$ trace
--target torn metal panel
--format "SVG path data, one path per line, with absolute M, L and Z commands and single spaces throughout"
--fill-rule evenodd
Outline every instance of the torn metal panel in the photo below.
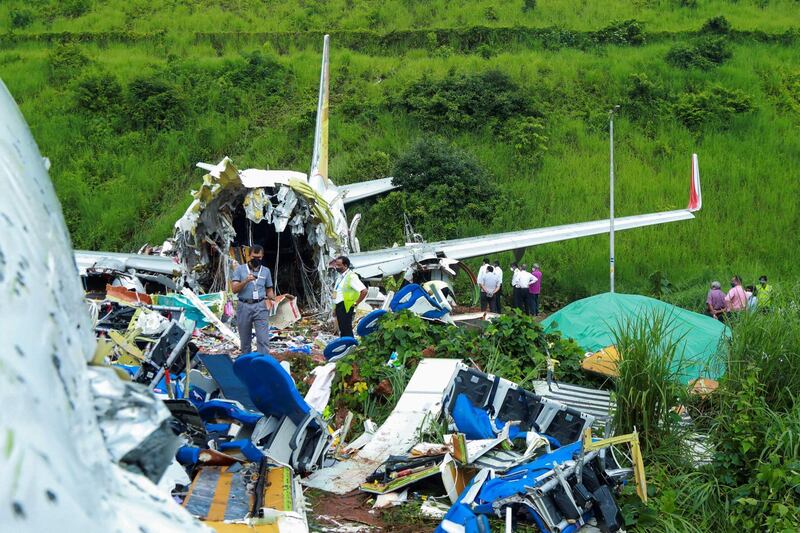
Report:
M 93 268 L 99 261 L 101 264 L 105 261 L 112 260 L 118 261 L 122 267 L 117 270 L 125 270 L 132 269 L 139 271 L 158 273 L 171 276 L 179 273 L 181 267 L 174 258 L 165 256 L 110 252 L 100 252 L 81 250 L 77 250 L 73 252 L 74 260 L 80 275 L 86 275 L 87 269 Z
M 216 316 L 196 294 L 190 288 L 184 288 L 181 292 L 184 296 L 188 298 L 192 305 L 199 310 L 206 319 L 217 328 L 220 333 L 228 340 L 234 344 L 238 349 L 240 342 L 238 336 Z
M 94 397 L 94 408 L 107 448 L 113 459 L 119 462 L 125 469 L 147 476 L 153 483 L 158 483 L 163 473 L 173 460 L 180 443 L 169 423 L 170 413 L 166 406 L 143 386 L 133 382 L 120 380 L 115 371 L 109 367 L 90 367 L 89 371 L 90 383 Z
M 307 486 L 339 494 L 346 493 L 357 488 L 362 481 L 382 464 L 389 455 L 398 455 L 406 453 L 416 442 L 418 431 L 440 415 L 442 407 L 442 395 L 449 386 L 460 359 L 424 359 L 419 364 L 400 399 L 389 417 L 375 433 L 370 441 L 352 458 L 316 472 L 302 482 Z

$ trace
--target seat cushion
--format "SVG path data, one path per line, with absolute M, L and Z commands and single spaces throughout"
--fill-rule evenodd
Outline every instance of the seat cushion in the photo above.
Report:
M 234 372 L 247 387 L 251 398 L 256 407 L 265 415 L 279 417 L 287 417 L 296 424 L 300 424 L 311 410 L 299 393 L 289 374 L 272 356 L 253 353 L 239 357 L 234 364 Z

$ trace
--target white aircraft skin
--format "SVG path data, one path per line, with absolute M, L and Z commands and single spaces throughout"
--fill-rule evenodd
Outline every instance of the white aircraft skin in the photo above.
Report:
M 0 461 L 0 521 L 3 531 L 87 533 L 115 531 L 210 531 L 149 480 L 119 467 L 112 457 L 99 424 L 87 361 L 93 357 L 96 343 L 62 212 L 43 159 L 24 119 L 5 85 L 0 81 L 0 242 L 0 400 L 5 407 L 0 415 L 0 437 L 4 443 Z M 107 370 L 115 378 L 113 370 L 94 368 L 97 373 Z
M 310 176 L 294 171 L 271 171 L 248 169 L 239 173 L 245 187 L 267 187 L 286 182 L 292 177 L 306 180 L 313 189 L 328 201 L 335 218 L 337 230 L 342 239 L 342 254 L 349 254 L 354 270 L 367 279 L 400 274 L 411 268 L 420 268 L 425 262 L 425 269 L 452 272 L 448 266 L 462 260 L 512 250 L 520 251 L 533 246 L 610 232 L 610 221 L 606 219 L 555 226 L 435 242 L 408 243 L 403 246 L 360 252 L 353 241 L 355 236 L 350 234 L 345 205 L 395 188 L 390 177 L 337 187 L 328 176 L 329 53 L 329 36 L 325 35 L 324 41 L 313 155 Z M 686 209 L 615 218 L 615 231 L 692 219 L 701 206 L 699 172 L 696 153 L 692 159 L 692 176 L 690 188 L 690 204 Z M 172 273 L 177 265 L 168 258 L 153 257 L 146 269 L 167 274 Z M 105 253 L 81 251 L 75 255 L 83 269 Z M 216 166 L 199 162 L 198 166 L 213 172 Z

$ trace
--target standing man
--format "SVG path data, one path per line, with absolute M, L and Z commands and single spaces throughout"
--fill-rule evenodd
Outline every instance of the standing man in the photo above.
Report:
M 481 311 L 486 311 L 489 301 L 488 297 L 483 289 L 484 277 L 486 273 L 487 269 L 489 265 L 489 259 L 485 257 L 480 268 L 478 272 L 476 281 L 480 289 L 480 301 Z
M 735 312 L 746 310 L 747 306 L 747 300 L 745 292 L 741 285 L 741 278 L 736 274 L 731 280 L 731 288 L 728 292 L 725 298 L 728 312 L 734 311 Z
M 533 267 L 532 274 L 535 279 L 534 283 L 529 287 L 530 301 L 529 307 L 531 308 L 531 314 L 538 317 L 539 311 L 539 297 L 541 290 L 541 279 L 542 275 L 539 264 L 534 263 Z
M 530 298 L 529 295 L 529 287 L 532 282 L 533 276 L 528 270 L 527 264 L 521 264 L 518 273 L 518 286 L 517 290 L 521 303 L 520 309 L 526 314 L 530 314 L 529 303 Z
M 355 309 L 367 296 L 367 288 L 360 279 L 350 268 L 351 264 L 349 258 L 345 256 L 340 256 L 335 259 L 334 267 L 339 274 L 334 291 L 335 313 L 339 329 L 340 337 L 353 337 L 353 318 Z
M 713 281 L 711 284 L 711 288 L 708 293 L 706 301 L 707 311 L 709 315 L 718 320 L 724 322 L 727 312 L 727 304 L 725 300 L 725 294 L 721 289 L 721 284 L 717 281 Z
M 521 309 L 523 304 L 521 294 L 519 282 L 520 270 L 516 262 L 511 264 L 512 274 L 512 278 L 511 283 L 512 287 L 513 307 L 517 309 Z
M 237 294 L 238 302 L 236 317 L 242 355 L 252 352 L 252 330 L 255 325 L 257 352 L 263 354 L 269 354 L 269 311 L 272 307 L 275 299 L 270 269 L 262 265 L 264 250 L 261 245 L 254 245 L 251 249 L 249 262 L 238 266 L 233 272 L 231 285 L 233 292 Z
M 758 305 L 762 310 L 766 310 L 769 308 L 771 301 L 772 286 L 768 284 L 768 279 L 766 275 L 762 275 L 759 279 L 760 287 L 758 291 Z
M 498 276 L 499 280 L 499 284 L 497 292 L 495 296 L 496 301 L 496 305 L 497 311 L 495 312 L 501 313 L 502 304 L 502 300 L 503 292 L 502 294 L 503 275 L 503 271 L 500 266 L 499 261 L 495 261 L 493 272 Z
M 499 277 L 494 271 L 493 266 L 488 266 L 483 277 L 483 284 L 481 285 L 481 289 L 487 296 L 490 311 L 495 313 L 499 312 L 497 305 L 497 293 L 500 287 Z

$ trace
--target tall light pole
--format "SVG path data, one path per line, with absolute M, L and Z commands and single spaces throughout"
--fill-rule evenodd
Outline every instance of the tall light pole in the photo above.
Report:
M 615 220 L 614 209 L 614 155 L 613 132 L 613 121 L 615 112 L 619 109 L 620 105 L 615 105 L 609 112 L 610 159 L 610 234 L 610 256 L 609 260 L 610 276 L 610 292 L 615 293 L 615 235 L 614 224 Z

